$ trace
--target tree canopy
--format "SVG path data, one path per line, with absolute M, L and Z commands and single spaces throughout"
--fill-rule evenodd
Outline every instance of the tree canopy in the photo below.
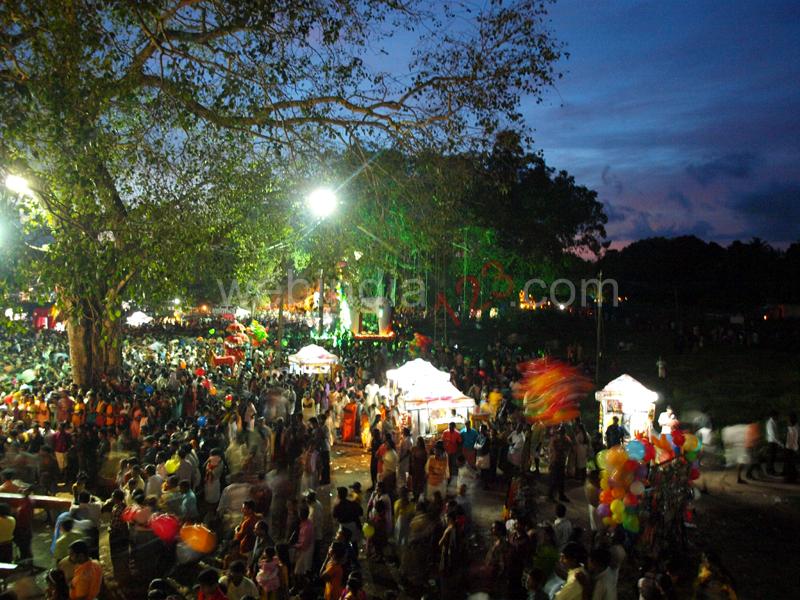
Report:
M 31 191 L 16 201 L 26 216 L 26 235 L 44 240 L 26 255 L 25 267 L 48 290 L 55 290 L 68 319 L 74 379 L 85 384 L 119 367 L 119 316 L 122 297 L 154 302 L 190 282 L 197 272 L 270 270 L 280 258 L 270 250 L 290 228 L 293 194 L 287 192 L 287 173 L 304 171 L 312 158 L 354 142 L 415 151 L 422 147 L 462 149 L 486 139 L 504 123 L 520 121 L 519 102 L 522 95 L 539 99 L 556 77 L 561 48 L 546 26 L 546 1 L 534 0 L 483 3 L 374 0 L 153 0 L 138 2 L 11 0 L 0 4 L 0 172 L 25 177 Z

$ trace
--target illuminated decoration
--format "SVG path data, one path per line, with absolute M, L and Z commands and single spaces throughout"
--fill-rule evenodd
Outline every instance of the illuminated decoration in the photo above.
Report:
M 612 423 L 614 415 L 619 417 L 620 422 L 632 436 L 649 436 L 653 419 L 655 414 L 655 404 L 658 399 L 658 394 L 647 388 L 631 376 L 624 374 L 610 382 L 602 390 L 595 392 L 595 397 L 599 404 L 599 426 L 602 433 Z
M 245 319 L 249 318 L 252 315 L 250 311 L 240 307 L 237 307 L 234 312 L 234 316 L 236 320 Z
M 360 308 L 349 307 L 350 329 L 355 339 L 365 341 L 384 341 L 394 339 L 396 335 L 392 328 L 392 307 L 387 297 L 380 296 L 362 299 Z M 366 330 L 364 316 L 374 314 L 377 319 L 377 331 Z
M 126 322 L 128 326 L 133 327 L 139 327 L 148 324 L 153 321 L 153 318 L 141 311 L 137 311 L 132 314 L 126 318 Z
M 523 310 L 536 310 L 539 306 L 535 299 L 532 295 L 528 295 L 527 301 L 525 291 L 520 289 L 519 296 L 519 308 Z
M 315 344 L 311 344 L 304 347 L 296 353 L 289 356 L 290 371 L 294 372 L 317 373 L 326 373 L 330 371 L 331 367 L 339 362 L 339 357 L 329 352 L 324 348 Z
M 340 283 L 337 287 L 337 296 L 339 304 L 340 320 L 341 327 L 346 330 L 351 329 L 351 317 L 350 313 L 351 309 L 347 300 L 346 296 Z
M 528 421 L 550 426 L 573 420 L 579 416 L 578 401 L 591 390 L 593 384 L 577 368 L 559 361 L 546 358 L 523 363 L 518 367 L 524 376 L 514 387 L 514 397 L 523 402 L 523 412 Z

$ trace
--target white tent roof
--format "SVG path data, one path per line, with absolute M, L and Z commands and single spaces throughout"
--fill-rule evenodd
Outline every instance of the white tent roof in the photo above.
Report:
M 595 393 L 596 400 L 601 401 L 612 399 L 618 400 L 630 407 L 646 405 L 655 403 L 658 399 L 658 394 L 651 390 L 629 375 L 624 374 L 610 382 L 601 390 Z
M 439 370 L 430 363 L 422 359 L 418 358 L 408 362 L 396 369 L 391 369 L 386 372 L 386 376 L 388 380 L 394 382 L 400 389 L 405 391 L 426 382 L 449 382 L 449 373 Z
M 430 409 L 463 407 L 470 409 L 475 409 L 475 401 L 461 392 L 448 380 L 428 380 L 420 383 L 405 391 L 405 405 L 407 410 L 411 409 L 426 408 Z
M 144 324 L 148 324 L 154 319 L 141 311 L 136 311 L 126 318 L 126 323 L 130 326 L 134 327 L 138 327 Z
M 296 353 L 289 356 L 289 362 L 303 366 L 324 365 L 328 365 L 337 363 L 339 358 L 322 347 L 314 344 L 312 344 L 304 347 Z

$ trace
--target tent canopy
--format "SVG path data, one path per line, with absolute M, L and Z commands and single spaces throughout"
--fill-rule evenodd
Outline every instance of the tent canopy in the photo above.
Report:
M 415 387 L 425 384 L 430 384 L 433 382 L 444 382 L 449 383 L 450 374 L 439 370 L 430 363 L 420 358 L 408 362 L 396 369 L 391 369 L 386 372 L 386 376 L 389 381 L 394 383 L 400 390 L 408 391 Z
M 138 327 L 142 325 L 147 324 L 153 321 L 153 318 L 141 311 L 136 311 L 126 318 L 127 325 L 134 327 Z
M 461 392 L 448 380 L 429 380 L 418 383 L 404 392 L 406 410 L 412 410 L 424 408 L 430 409 L 451 408 L 458 408 L 475 409 L 475 401 Z
M 629 375 L 624 374 L 610 382 L 601 390 L 596 392 L 595 396 L 597 401 L 601 401 L 614 400 L 619 401 L 630 410 L 645 410 L 658 400 L 658 394 L 651 390 Z
M 289 362 L 302 366 L 313 366 L 330 365 L 338 363 L 339 357 L 329 352 L 320 346 L 312 344 L 304 347 L 296 353 L 289 356 Z

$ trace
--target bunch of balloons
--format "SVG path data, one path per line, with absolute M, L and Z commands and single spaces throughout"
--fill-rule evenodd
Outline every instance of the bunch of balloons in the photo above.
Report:
M 656 449 L 656 462 L 659 464 L 672 460 L 677 457 L 681 457 L 691 464 L 689 479 L 692 481 L 700 477 L 698 456 L 702 447 L 702 442 L 697 436 L 691 433 L 686 433 L 676 428 L 669 434 L 662 434 L 658 437 L 653 437 L 652 442 Z
M 596 510 L 598 516 L 607 527 L 615 527 L 619 525 L 631 533 L 638 533 L 640 528 L 638 512 L 640 502 L 648 481 L 649 465 L 660 465 L 679 458 L 691 464 L 688 476 L 689 481 L 696 480 L 700 475 L 698 457 L 701 447 L 701 441 L 695 435 L 676 429 L 671 434 L 654 436 L 650 439 L 641 438 L 628 441 L 624 447 L 620 445 L 598 452 L 596 459 L 597 466 L 601 469 L 599 504 Z
M 514 386 L 514 397 L 523 402 L 523 411 L 529 422 L 537 422 L 550 426 L 573 420 L 579 416 L 578 402 L 593 388 L 591 381 L 580 372 L 577 368 L 559 361 L 547 358 L 543 358 L 520 364 L 518 368 L 523 374 L 522 380 Z
M 601 470 L 599 504 L 596 511 L 605 526 L 613 528 L 619 525 L 631 533 L 638 533 L 640 528 L 638 512 L 640 500 L 644 492 L 649 470 L 647 465 L 655 456 L 655 447 L 645 440 L 634 439 L 628 442 L 624 447 L 620 445 L 598 452 L 596 459 L 597 465 Z

